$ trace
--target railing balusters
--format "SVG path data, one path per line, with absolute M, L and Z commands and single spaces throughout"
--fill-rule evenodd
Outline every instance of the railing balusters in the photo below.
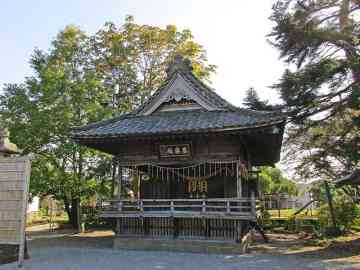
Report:
M 118 201 L 117 205 L 117 209 L 120 213 L 122 210 L 123 201 L 121 199 L 120 201 Z
M 172 199 L 170 202 L 170 210 L 172 216 L 174 212 L 174 202 Z
M 109 211 L 106 207 L 99 216 L 106 218 L 119 215 L 124 217 L 137 215 L 139 216 L 156 217 L 157 213 L 161 212 L 161 215 L 179 217 L 184 217 L 184 215 L 193 216 L 213 217 L 217 216 L 221 218 L 225 213 L 226 218 L 245 217 L 249 219 L 254 219 L 256 216 L 256 202 L 255 195 L 253 192 L 250 198 L 232 199 L 234 198 L 214 199 L 158 199 L 120 200 L 112 201 L 112 207 Z
M 142 213 L 144 212 L 143 204 L 143 200 L 140 199 L 139 202 L 139 206 L 141 214 Z

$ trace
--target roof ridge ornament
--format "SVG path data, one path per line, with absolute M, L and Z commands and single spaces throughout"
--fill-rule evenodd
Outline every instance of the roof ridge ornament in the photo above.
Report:
M 173 74 L 176 72 L 180 71 L 188 73 L 191 73 L 193 69 L 192 64 L 190 59 L 186 58 L 179 54 L 176 54 L 173 61 L 171 62 L 166 70 L 167 76 L 168 78 Z

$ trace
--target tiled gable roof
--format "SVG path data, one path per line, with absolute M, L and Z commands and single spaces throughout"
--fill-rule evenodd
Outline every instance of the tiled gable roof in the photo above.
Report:
M 130 113 L 104 121 L 75 129 L 73 133 L 73 138 L 80 140 L 84 138 L 126 137 L 143 135 L 187 133 L 210 132 L 226 129 L 247 129 L 278 124 L 285 122 L 285 117 L 279 113 L 273 112 L 269 112 L 255 111 L 247 109 L 237 108 L 218 95 L 210 88 L 194 76 L 192 72 L 184 67 L 180 62 L 180 68 L 172 67 L 171 72 L 165 82 L 142 106 Z M 159 106 L 159 99 L 168 92 L 173 82 L 180 77 L 186 82 L 193 92 L 195 97 L 211 107 L 211 110 L 199 110 L 168 112 L 156 112 L 153 106 Z M 146 111 L 152 111 L 149 115 L 144 115 Z
M 242 110 L 228 111 L 199 111 L 166 112 L 156 113 L 151 115 L 145 116 L 126 115 L 95 124 L 90 125 L 77 129 L 73 136 L 74 138 L 91 137 L 112 137 L 117 136 L 121 137 L 147 135 L 182 133 L 195 133 L 216 131 L 226 129 L 246 129 L 272 125 L 284 122 L 284 117 L 280 115 L 263 114 L 255 115 L 252 113 L 246 113 Z

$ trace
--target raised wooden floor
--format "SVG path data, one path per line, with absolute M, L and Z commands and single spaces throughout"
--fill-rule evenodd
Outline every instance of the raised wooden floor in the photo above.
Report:
M 205 243 L 213 241 L 221 243 L 227 243 L 239 247 L 237 243 L 241 243 L 241 239 L 248 233 L 256 220 L 256 202 L 254 198 L 222 198 L 220 199 L 157 199 L 123 200 L 111 201 L 107 208 L 104 209 L 100 215 L 101 218 L 108 218 L 116 220 L 116 236 L 125 239 L 129 238 L 142 240 L 147 238 L 152 244 L 162 241 L 167 245 L 173 245 L 173 242 L 184 241 L 184 245 L 188 245 L 189 241 L 205 241 Z M 193 247 L 205 252 L 206 243 L 203 248 L 199 243 L 200 247 Z

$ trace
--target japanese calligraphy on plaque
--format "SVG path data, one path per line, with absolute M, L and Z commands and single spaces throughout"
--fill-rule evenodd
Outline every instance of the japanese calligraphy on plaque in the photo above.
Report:
M 160 153 L 160 157 L 190 157 L 191 155 L 191 153 L 190 144 L 178 144 L 174 145 L 160 145 L 160 149 L 159 147 Z
M 208 184 L 207 180 L 189 180 L 188 183 L 188 192 L 191 198 L 195 198 L 206 197 L 208 190 Z

